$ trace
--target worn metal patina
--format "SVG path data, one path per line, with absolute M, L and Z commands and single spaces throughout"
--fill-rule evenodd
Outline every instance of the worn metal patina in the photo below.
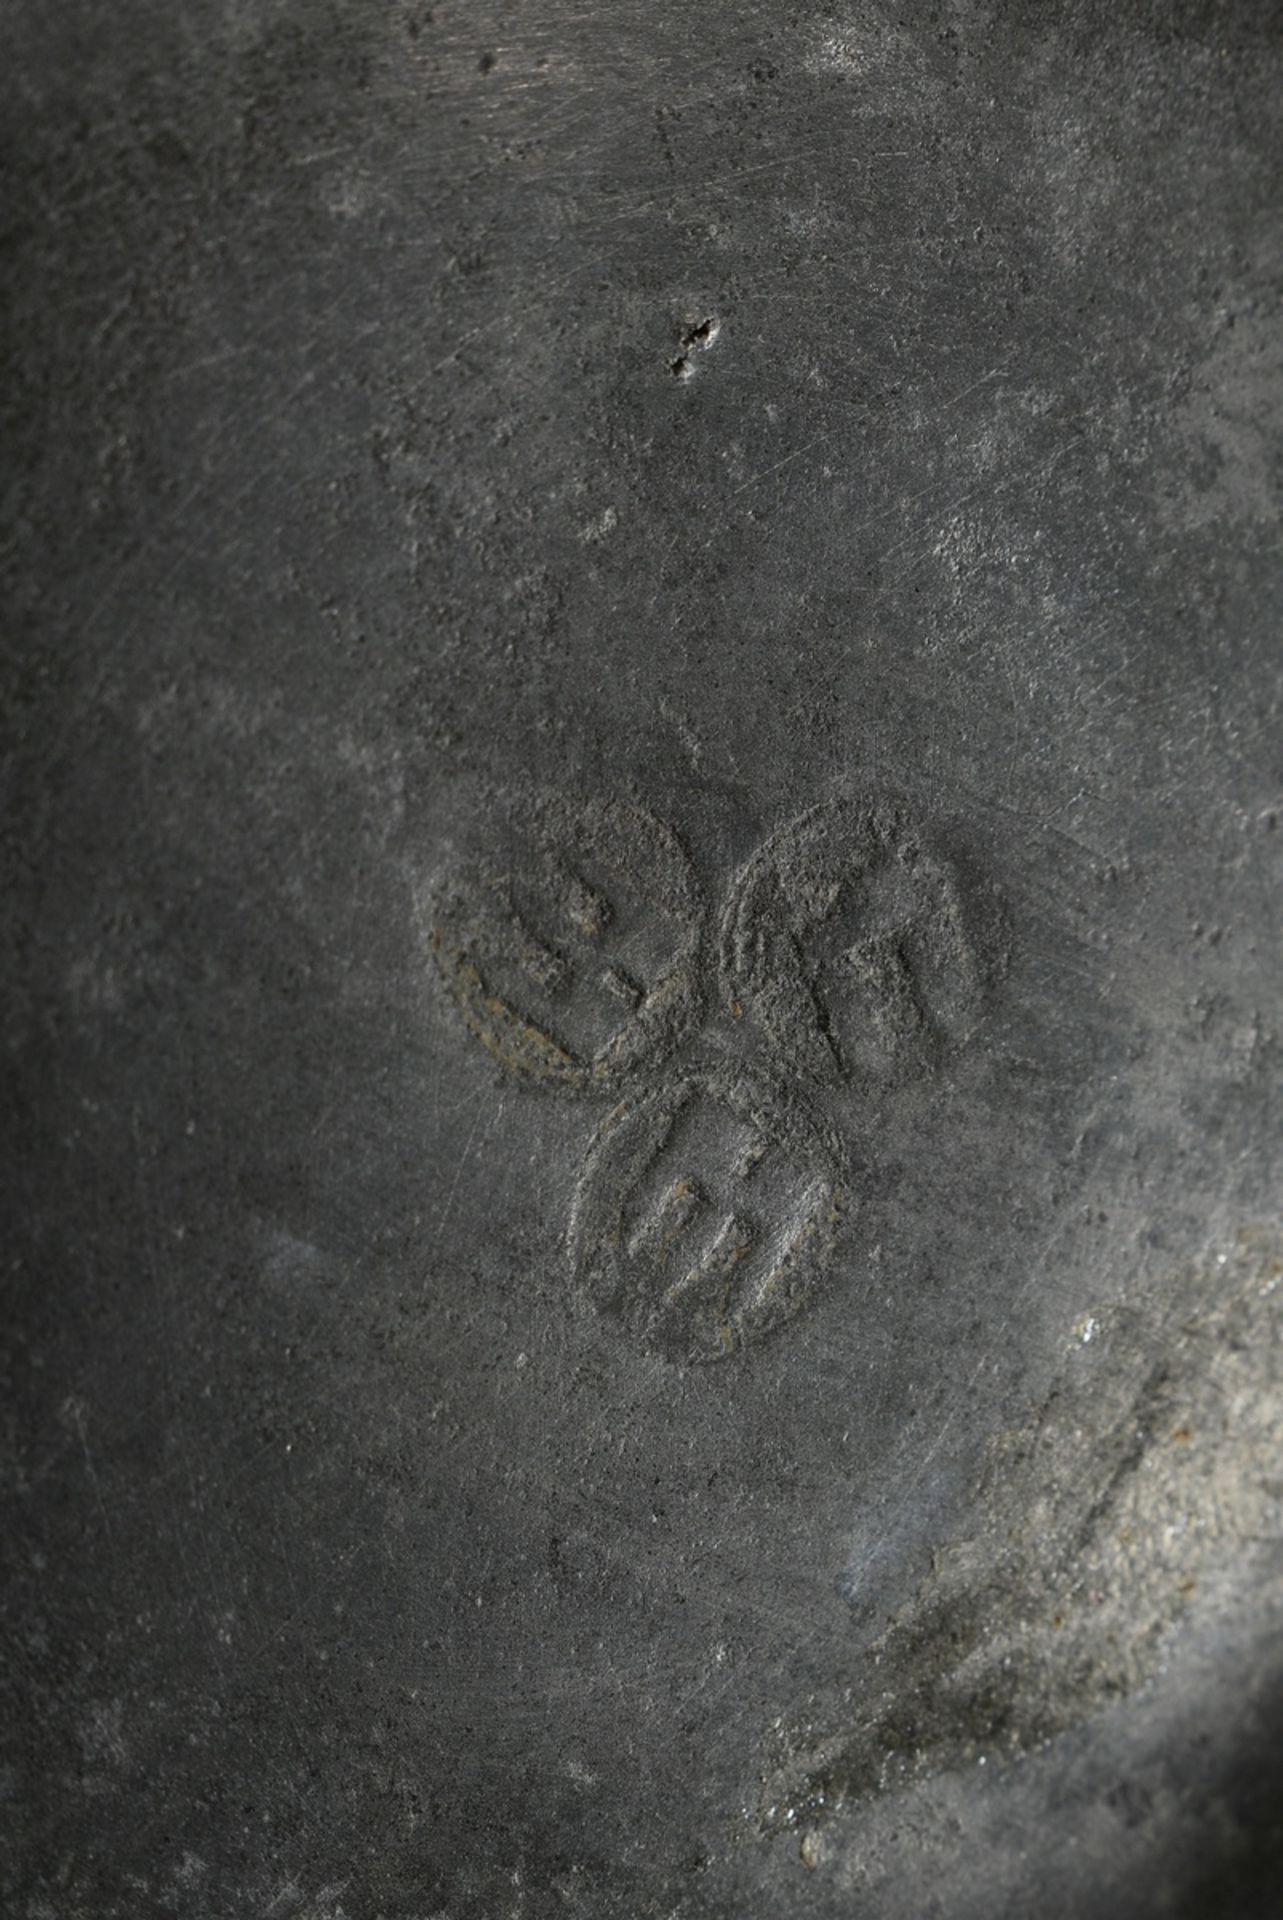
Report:
M 1280 1748 L 1283 855 L 1280 431 L 1283 426 L 1283 31 L 1276 6 L 970 0 L 659 8 L 234 0 L 214 7 L 11 0 L 0 21 L 7 155 L 4 227 L 6 1309 L 0 1909 L 22 1920 L 872 1920 L 1275 1915 L 1283 1909 Z

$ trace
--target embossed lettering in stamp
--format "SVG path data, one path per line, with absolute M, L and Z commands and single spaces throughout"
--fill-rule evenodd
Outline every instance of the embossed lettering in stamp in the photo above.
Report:
M 676 1361 L 701 1362 L 723 1359 L 794 1317 L 812 1297 L 833 1254 L 842 1203 L 836 1149 L 816 1119 L 778 1095 L 728 1066 L 675 1076 L 657 1088 L 625 1099 L 603 1122 L 585 1160 L 572 1213 L 568 1244 L 576 1282 L 591 1301 L 647 1345 Z
M 956 862 L 938 847 L 899 800 L 860 795 L 815 807 L 780 829 L 755 853 L 734 881 L 720 922 L 718 952 L 722 996 L 733 1015 L 755 1021 L 783 1070 L 818 1085 L 857 1075 L 878 1078 L 968 1037 L 980 1016 L 987 982 L 1002 963 L 1002 942 L 997 912 L 984 890 L 967 886 Z
M 486 851 L 454 868 L 434 892 L 430 939 L 437 965 L 469 1028 L 502 1067 L 529 1080 L 580 1094 L 616 1091 L 630 1073 L 668 1054 L 697 1021 L 701 1006 L 697 969 L 705 906 L 689 862 L 674 833 L 645 810 L 621 799 L 580 800 L 541 788 L 523 787 L 502 795 L 486 825 Z
M 815 1293 L 834 1254 L 844 1201 L 841 1150 L 813 1104 L 841 1082 L 882 1089 L 970 1038 L 982 1020 L 989 988 L 1006 964 L 1004 915 L 967 858 L 924 827 L 904 798 L 849 793 L 807 811 L 773 833 L 729 884 L 714 943 L 706 933 L 704 897 L 677 835 L 641 806 L 619 798 L 584 799 L 525 784 L 494 795 L 477 816 L 478 850 L 454 863 L 431 895 L 430 943 L 438 968 L 467 1026 L 503 1068 L 545 1088 L 622 1097 L 600 1126 L 580 1172 L 567 1236 L 572 1275 L 579 1293 L 651 1349 L 684 1364 L 726 1358 L 793 1318 Z M 706 1066 L 672 1059 L 698 1033 L 716 969 L 716 988 L 733 1019 Z M 760 1080 L 730 1061 L 740 1039 L 766 1050 L 769 1077 Z

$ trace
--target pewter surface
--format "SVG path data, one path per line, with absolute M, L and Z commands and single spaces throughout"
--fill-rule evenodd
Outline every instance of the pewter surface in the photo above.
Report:
M 12 0 L 0 12 L 4 115 L 0 713 L 5 1334 L 0 1361 L 0 1912 L 17 1920 L 759 1920 L 1275 1920 L 1280 1909 L 1280 1121 L 1283 1081 L 1280 441 L 1283 437 L 1283 42 L 1275 0 L 970 0 L 648 8 L 307 0 Z

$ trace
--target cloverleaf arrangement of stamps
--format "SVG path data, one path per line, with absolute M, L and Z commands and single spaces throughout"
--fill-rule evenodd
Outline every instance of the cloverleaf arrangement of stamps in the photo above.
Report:
M 786 822 L 734 874 L 715 912 L 676 833 L 636 801 L 520 785 L 491 798 L 479 847 L 453 861 L 430 893 L 427 936 L 440 977 L 467 1030 L 509 1076 L 548 1093 L 610 1103 L 589 1142 L 571 1206 L 566 1246 L 580 1293 L 642 1343 L 680 1364 L 726 1359 L 794 1317 L 814 1295 L 832 1262 L 849 1202 L 850 1170 L 841 1139 L 819 1110 L 824 1088 L 883 1084 L 971 1037 L 999 941 L 984 899 L 898 797 L 844 792 Z

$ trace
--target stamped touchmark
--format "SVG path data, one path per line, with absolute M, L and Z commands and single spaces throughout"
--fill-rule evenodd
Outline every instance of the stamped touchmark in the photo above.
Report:
M 641 1095 L 627 1098 L 604 1120 L 585 1160 L 572 1210 L 569 1244 L 575 1278 L 594 1304 L 668 1358 L 693 1362 L 722 1359 L 791 1318 L 811 1298 L 833 1248 L 841 1205 L 835 1148 L 812 1117 L 729 1066 L 675 1077 Z
M 630 1072 L 669 1053 L 694 1023 L 700 1009 L 695 963 L 702 930 L 703 900 L 688 861 L 672 832 L 640 807 L 614 799 L 581 802 L 539 789 L 508 793 L 501 804 L 493 851 L 451 873 L 436 892 L 430 939 L 436 961 L 470 1029 L 501 1066 L 530 1080 L 577 1092 L 614 1092 Z
M 733 883 L 718 932 L 722 997 L 735 1017 L 753 1019 L 776 1057 L 800 1077 L 821 1084 L 858 1074 L 875 1076 L 969 1036 L 980 1012 L 986 981 L 1001 963 L 1001 945 L 994 910 L 973 890 L 965 891 L 957 866 L 931 841 L 900 802 L 860 794 L 815 807 L 780 829 L 754 854 Z
M 715 940 L 718 988 L 732 1019 L 730 1046 L 753 1035 L 770 1061 L 769 1085 L 731 1065 L 662 1067 L 694 1036 L 712 991 L 700 974 L 710 949 L 703 896 L 674 832 L 637 804 L 521 786 L 504 792 L 482 822 L 482 851 L 455 864 L 433 892 L 429 939 L 440 973 L 468 1027 L 502 1068 L 532 1083 L 580 1095 L 623 1094 L 588 1150 L 573 1205 L 568 1243 L 573 1276 L 584 1295 L 651 1349 L 685 1363 L 725 1358 L 793 1317 L 813 1295 L 834 1251 L 842 1202 L 838 1145 L 789 1083 L 885 1082 L 970 1037 L 1005 957 L 996 906 L 894 798 L 852 794 L 805 812 L 772 835 L 732 881 Z

